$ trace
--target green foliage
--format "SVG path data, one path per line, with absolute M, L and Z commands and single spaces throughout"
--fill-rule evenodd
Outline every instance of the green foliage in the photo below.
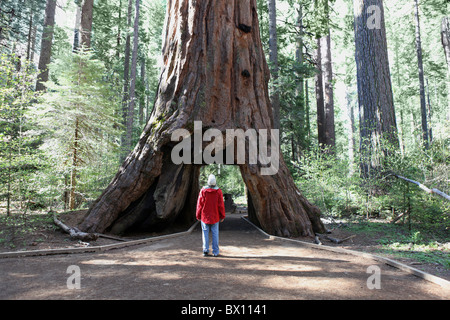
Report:
M 11 201 L 16 200 L 20 201 L 21 207 L 23 207 L 23 200 L 28 197 L 28 193 L 32 192 L 32 186 L 28 184 L 29 174 L 35 172 L 39 167 L 38 154 L 35 149 L 40 143 L 40 139 L 30 134 L 33 129 L 33 120 L 26 119 L 25 115 L 29 105 L 37 96 L 31 89 L 34 83 L 33 74 L 28 71 L 29 67 L 27 64 L 23 65 L 21 60 L 14 55 L 8 55 L 2 54 L 0 57 L 0 199 L 7 200 L 6 210 L 9 215 L 11 209 Z
M 108 171 L 108 177 L 113 173 L 109 172 L 116 169 L 109 159 L 117 160 L 116 152 L 118 148 L 121 126 L 115 113 L 119 102 L 112 92 L 111 87 L 103 78 L 106 72 L 103 63 L 92 58 L 91 53 L 80 50 L 77 54 L 69 53 L 58 58 L 50 66 L 53 80 L 46 83 L 48 90 L 42 97 L 40 103 L 36 105 L 30 110 L 29 117 L 36 117 L 40 126 L 41 134 L 45 135 L 45 141 L 41 148 L 45 153 L 50 161 L 48 165 L 49 173 L 48 180 L 45 185 L 58 187 L 49 194 L 60 192 L 68 185 L 68 177 L 75 169 L 80 182 L 79 188 L 81 192 L 87 189 L 86 185 L 93 179 L 101 180 L 103 186 L 105 178 L 101 175 Z M 85 198 L 93 196 L 86 194 Z M 55 183 L 55 178 L 60 183 Z
M 2 41 L 5 39 L 11 40 L 18 42 L 26 43 L 29 31 L 29 26 L 30 18 L 34 23 L 32 24 L 41 27 L 44 17 L 44 12 L 46 4 L 46 0 L 29 0 L 25 1 L 19 0 L 2 0 L 0 3 L 0 53 L 12 52 L 11 47 L 7 45 Z
M 375 238 L 379 247 L 376 252 L 384 254 L 392 255 L 396 257 L 401 257 L 410 258 L 427 263 L 440 264 L 446 269 L 450 269 L 450 247 L 448 242 L 448 231 L 443 227 L 433 227 L 433 229 L 422 224 L 414 224 L 411 230 L 408 225 L 396 224 L 391 224 L 384 222 L 364 221 L 353 221 L 340 226 L 353 233 Z
M 325 215 L 338 216 L 342 216 L 354 213 L 358 213 L 362 200 L 361 196 L 362 192 L 359 182 L 359 176 L 354 174 L 350 174 L 348 161 L 339 158 L 331 154 L 322 152 L 319 148 L 314 148 L 305 152 L 298 163 L 294 164 L 293 171 L 294 179 L 306 197 L 319 206 Z
M 317 149 L 312 149 L 304 153 L 300 161 L 292 166 L 292 170 L 295 180 L 306 197 L 319 206 L 325 216 L 338 217 L 358 216 L 366 218 L 373 217 L 392 219 L 399 215 L 404 214 L 403 222 L 419 224 L 423 226 L 439 226 L 444 228 L 450 228 L 450 204 L 439 196 L 426 193 L 415 185 L 397 178 L 394 174 L 404 176 L 422 183 L 430 188 L 436 188 L 448 194 L 450 189 L 448 177 L 450 166 L 450 156 L 448 148 L 444 150 L 443 146 L 448 144 L 448 140 L 435 142 L 430 150 L 424 150 L 419 147 L 410 153 L 403 155 L 399 152 L 390 152 L 383 165 L 384 170 L 369 178 L 363 178 L 355 168 L 350 172 L 351 166 L 346 159 Z
M 41 232 L 44 230 L 54 230 L 56 227 L 53 222 L 53 216 L 50 214 L 27 214 L 7 216 L 0 215 L 0 246 L 10 249 L 29 245 L 31 243 L 26 243 L 24 239 L 32 235 L 36 236 L 34 241 L 37 242 L 44 241 L 45 235 Z
M 234 198 L 241 197 L 245 195 L 245 186 L 238 166 L 232 165 L 226 165 L 212 164 L 202 168 L 200 176 L 200 186 L 207 186 L 208 175 L 213 174 L 216 176 L 217 186 L 221 188 L 224 194 L 228 193 L 232 194 Z

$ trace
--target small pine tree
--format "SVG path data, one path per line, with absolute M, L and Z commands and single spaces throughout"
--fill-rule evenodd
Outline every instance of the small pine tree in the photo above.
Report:
M 34 77 L 30 70 L 29 66 L 14 54 L 2 54 L 0 57 L 0 197 L 6 199 L 6 212 L 9 217 L 11 210 L 11 206 L 12 200 L 20 200 L 20 205 L 26 196 L 27 188 L 25 181 L 28 176 L 27 173 L 35 171 L 37 167 L 35 147 L 39 144 L 38 138 L 32 136 L 27 133 L 33 128 L 33 123 L 24 117 L 30 103 L 34 100 L 36 95 L 31 89 L 34 85 Z
M 42 97 L 42 101 L 34 111 L 47 135 L 44 147 L 50 157 L 54 159 L 55 166 L 64 174 L 68 193 L 69 209 L 74 209 L 77 184 L 81 172 L 105 154 L 112 151 L 118 146 L 121 128 L 115 112 L 117 102 L 109 85 L 103 78 L 105 67 L 101 62 L 92 58 L 92 53 L 82 50 L 75 53 L 70 53 L 57 58 L 55 62 L 50 65 L 51 80 L 45 83 L 47 91 Z

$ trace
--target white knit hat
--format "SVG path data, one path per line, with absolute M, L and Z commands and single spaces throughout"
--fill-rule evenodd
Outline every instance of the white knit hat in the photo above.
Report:
M 216 179 L 214 175 L 212 174 L 210 174 L 208 178 L 208 185 L 211 186 L 215 186 L 216 184 Z

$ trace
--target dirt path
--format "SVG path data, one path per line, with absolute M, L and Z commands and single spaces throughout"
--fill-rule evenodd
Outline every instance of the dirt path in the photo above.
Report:
M 0 259 L 0 299 L 177 299 L 228 299 L 232 300 L 253 299 L 385 299 L 450 299 L 450 293 L 437 285 L 371 259 L 313 249 L 279 240 L 269 240 L 237 215 L 230 215 L 221 226 L 220 240 L 221 258 L 203 257 L 201 253 L 201 234 L 198 227 L 190 234 L 179 237 L 157 241 L 150 244 L 98 253 Z M 81 274 L 81 289 L 68 289 L 67 280 L 71 274 L 67 273 L 68 266 L 78 266 Z M 377 265 L 381 271 L 380 277 L 381 289 L 369 289 L 366 282 L 372 274 L 367 273 L 368 266 Z

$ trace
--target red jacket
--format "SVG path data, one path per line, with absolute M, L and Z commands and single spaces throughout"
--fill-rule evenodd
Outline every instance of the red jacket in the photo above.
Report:
M 207 224 L 214 224 L 225 218 L 225 210 L 223 196 L 221 189 L 215 188 L 204 187 L 200 192 L 198 199 L 197 205 L 196 216 L 197 220 L 200 220 Z

